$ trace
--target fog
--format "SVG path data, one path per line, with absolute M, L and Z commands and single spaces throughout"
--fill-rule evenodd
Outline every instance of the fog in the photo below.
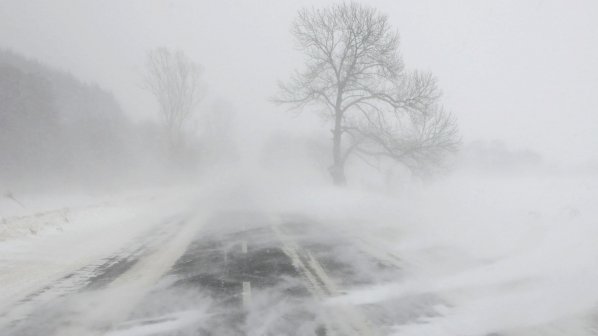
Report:
M 246 1 L 132 0 L 82 1 L 0 0 L 0 334 L 17 335 L 463 335 L 594 335 L 598 333 L 596 256 L 598 177 L 598 96 L 594 93 L 598 79 L 598 2 L 545 0 L 486 2 L 472 1 Z M 381 33 L 371 57 L 345 56 L 336 46 L 359 49 L 350 39 L 364 33 L 363 42 Z M 362 33 L 368 9 L 379 22 Z M 309 35 L 330 23 L 331 35 Z M 346 71 L 342 64 L 350 58 L 359 59 Z M 336 13 L 335 20 L 321 13 Z

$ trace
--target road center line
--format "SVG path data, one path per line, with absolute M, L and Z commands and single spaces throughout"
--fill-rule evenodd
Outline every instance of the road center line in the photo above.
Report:
M 251 283 L 248 281 L 243 281 L 242 284 L 242 297 L 243 307 L 247 308 L 249 305 L 251 301 Z
M 310 252 L 302 248 L 290 237 L 283 232 L 280 227 L 276 225 L 272 225 L 272 229 L 275 233 L 283 245 L 283 250 L 291 259 L 293 264 L 302 274 L 308 283 L 308 290 L 318 299 L 323 300 L 339 293 L 339 290 L 331 278 L 327 275 L 322 266 L 313 256 Z M 378 334 L 371 326 L 369 322 L 355 307 L 344 305 L 340 305 L 330 312 L 334 320 L 334 324 L 338 330 L 343 335 L 376 335 Z

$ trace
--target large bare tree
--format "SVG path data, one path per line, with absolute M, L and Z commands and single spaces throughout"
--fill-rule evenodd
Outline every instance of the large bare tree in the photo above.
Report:
M 184 129 L 205 93 L 201 80 L 202 71 L 200 65 L 192 61 L 181 51 L 174 52 L 164 48 L 158 48 L 148 52 L 146 66 L 145 86 L 155 97 L 159 105 L 160 116 L 167 133 L 169 144 L 172 150 L 178 150 L 184 144 Z
M 385 157 L 401 162 L 411 169 L 420 169 L 440 162 L 445 154 L 456 149 L 458 138 L 456 123 L 450 114 L 445 113 L 439 103 L 440 94 L 434 77 L 428 73 L 406 71 L 399 53 L 399 35 L 389 24 L 388 18 L 372 8 L 352 2 L 338 4 L 323 8 L 307 8 L 300 10 L 292 28 L 292 34 L 306 57 L 305 68 L 297 71 L 287 83 L 280 83 L 280 92 L 274 99 L 277 103 L 288 104 L 295 109 L 302 109 L 307 106 L 314 107 L 332 124 L 332 165 L 329 170 L 336 185 L 346 184 L 345 167 L 348 158 L 354 155 L 365 160 L 378 159 Z

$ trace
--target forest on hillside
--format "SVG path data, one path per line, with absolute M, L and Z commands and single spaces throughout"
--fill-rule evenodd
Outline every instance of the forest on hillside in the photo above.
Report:
M 69 74 L 3 49 L 0 53 L 0 140 L 0 180 L 7 184 L 2 187 L 6 192 L 16 190 L 41 190 L 59 187 L 94 188 L 118 187 L 122 183 L 143 183 L 148 180 L 159 178 L 165 170 L 172 169 L 164 141 L 163 131 L 158 123 L 152 121 L 134 122 L 129 119 L 112 93 L 93 83 L 86 83 Z M 195 151 L 186 153 L 185 169 L 192 168 L 199 154 Z

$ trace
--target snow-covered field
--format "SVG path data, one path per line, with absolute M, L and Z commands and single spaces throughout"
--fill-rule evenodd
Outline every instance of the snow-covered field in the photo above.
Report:
M 435 292 L 447 299 L 451 306 L 443 308 L 443 317 L 431 319 L 426 324 L 401 327 L 397 333 L 403 335 L 479 335 L 497 332 L 512 335 L 596 335 L 596 306 L 598 299 L 598 244 L 598 212 L 594 204 L 598 194 L 598 179 L 594 176 L 577 177 L 557 176 L 527 177 L 472 179 L 457 178 L 433 190 L 429 199 L 425 198 L 418 201 L 416 218 L 408 227 L 402 227 L 394 250 L 414 266 L 413 278 L 405 284 L 390 285 L 386 295 L 401 295 L 425 292 Z
M 396 281 L 354 291 L 331 303 L 346 302 L 361 304 L 397 301 L 422 294 L 432 294 L 441 297 L 445 304 L 435 307 L 440 316 L 421 319 L 416 323 L 396 327 L 397 335 L 586 335 L 595 335 L 598 331 L 598 286 L 598 210 L 595 203 L 598 198 L 598 177 L 594 175 L 576 176 L 563 175 L 519 176 L 471 176 L 455 175 L 445 180 L 429 184 L 407 186 L 397 195 L 390 197 L 356 191 L 347 193 L 332 189 L 296 192 L 288 198 L 280 197 L 273 203 L 289 212 L 308 214 L 326 225 L 336 225 L 339 231 L 351 235 L 397 257 L 405 271 L 405 277 Z
M 64 232 L 65 228 L 71 229 L 82 227 L 89 229 L 98 225 L 88 225 L 85 217 L 98 218 L 105 213 L 109 222 L 112 214 L 117 217 L 123 213 L 127 213 L 128 207 L 139 205 L 156 198 L 155 192 L 150 191 L 140 192 L 98 196 L 88 194 L 34 195 L 16 195 L 4 196 L 0 200 L 0 241 L 7 241 L 31 236 L 52 234 L 52 232 Z M 121 210 L 121 214 L 113 212 Z

